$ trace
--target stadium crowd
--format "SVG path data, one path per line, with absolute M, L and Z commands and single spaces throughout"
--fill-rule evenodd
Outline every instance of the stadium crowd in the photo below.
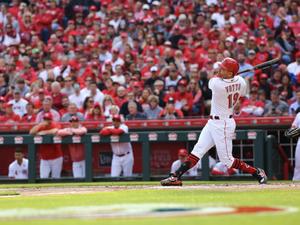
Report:
M 248 84 L 248 96 L 241 98 L 236 111 L 236 116 L 272 116 L 293 115 L 300 110 L 300 3 L 295 0 L 242 0 L 184 0 L 139 1 L 127 0 L 22 0 L 2 1 L 0 11 L 0 121 L 9 123 L 22 122 L 41 122 L 45 113 L 51 113 L 54 121 L 68 121 L 75 115 L 82 121 L 111 120 L 114 115 L 121 114 L 125 120 L 144 119 L 171 119 L 187 117 L 196 117 L 209 115 L 211 93 L 208 87 L 209 78 L 217 74 L 219 61 L 226 57 L 232 57 L 238 60 L 241 71 L 268 60 L 280 57 L 280 64 L 266 69 L 242 74 Z

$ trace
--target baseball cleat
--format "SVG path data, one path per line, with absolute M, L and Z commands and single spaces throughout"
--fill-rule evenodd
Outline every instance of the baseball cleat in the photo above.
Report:
M 182 181 L 178 178 L 175 176 L 171 175 L 171 176 L 165 179 L 161 180 L 161 185 L 164 186 L 182 186 Z
M 266 184 L 268 179 L 266 175 L 264 170 L 260 168 L 255 168 L 257 169 L 256 173 L 253 174 L 254 177 L 258 180 L 259 184 Z

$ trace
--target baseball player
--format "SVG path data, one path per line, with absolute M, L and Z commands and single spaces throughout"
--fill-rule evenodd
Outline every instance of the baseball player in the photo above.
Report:
M 175 173 L 176 169 L 177 171 L 183 162 L 184 163 L 187 159 L 188 155 L 188 151 L 185 149 L 179 149 L 178 152 L 178 160 L 177 160 L 172 163 L 171 170 L 171 174 Z M 197 176 L 197 172 L 198 166 L 197 165 L 190 169 L 185 173 L 185 175 L 190 176 Z
M 187 150 L 185 149 L 179 149 L 178 152 L 178 160 L 177 160 L 172 163 L 171 170 L 171 174 L 173 173 L 180 168 L 181 164 L 185 162 L 187 160 L 188 156 L 189 155 Z M 201 161 L 197 161 L 199 162 L 192 168 L 188 170 L 185 174 L 185 175 L 190 176 L 197 176 L 198 174 L 197 170 L 202 168 Z M 216 164 L 216 160 L 210 156 L 209 157 L 209 168 L 211 168 Z
M 63 161 L 63 154 L 61 148 L 61 144 L 40 144 L 42 145 L 38 145 L 38 150 L 41 156 L 40 167 L 40 177 L 43 178 L 49 178 L 51 172 L 51 177 L 54 178 L 60 178 L 61 174 L 62 167 Z M 51 113 L 45 113 L 43 116 L 43 122 L 39 123 L 39 124 L 34 126 L 30 131 L 31 136 L 32 135 L 43 135 L 56 134 L 58 130 L 60 127 L 60 125 L 53 122 L 53 118 Z
M 296 146 L 295 157 L 295 166 L 294 170 L 293 181 L 299 181 L 300 179 L 300 138 L 298 138 L 298 141 Z M 297 114 L 292 124 L 292 128 L 299 128 L 300 126 L 300 113 L 297 113 Z
M 237 61 L 231 58 L 226 58 L 220 63 L 220 67 L 217 77 L 212 77 L 209 81 L 209 87 L 212 92 L 212 97 L 210 118 L 203 129 L 199 138 L 191 153 L 186 160 L 174 174 L 172 174 L 167 178 L 161 181 L 161 185 L 166 186 L 175 186 L 182 185 L 181 178 L 182 175 L 191 168 L 195 166 L 204 155 L 209 150 L 215 145 L 220 161 L 224 163 L 229 168 L 239 169 L 245 173 L 250 173 L 258 180 L 259 184 L 263 184 L 267 182 L 267 177 L 264 171 L 259 168 L 255 168 L 232 156 L 232 141 L 234 134 L 236 125 L 232 115 L 235 107 L 240 97 L 245 95 L 247 87 L 245 80 L 240 76 L 236 75 L 239 69 L 239 65 Z
M 121 176 L 121 175 L 123 171 L 123 176 L 132 176 L 133 165 L 134 161 L 133 153 L 131 144 L 130 142 L 120 143 L 111 143 L 112 150 L 113 154 L 111 169 L 111 176 L 114 177 Z M 125 124 L 121 123 L 121 119 L 120 115 L 114 115 L 112 119 L 113 123 L 113 126 L 109 126 L 105 127 L 100 131 L 100 135 L 106 136 L 113 135 L 118 135 L 118 136 L 128 132 L 128 128 Z
M 83 144 L 69 144 L 68 146 L 71 158 L 73 162 L 72 165 L 73 174 L 74 178 L 81 178 L 85 177 L 85 173 L 84 146 Z M 66 128 L 58 130 L 57 135 L 61 136 L 76 135 L 84 135 L 87 133 L 87 129 L 81 125 L 80 126 L 79 119 L 77 116 L 72 116 L 69 121 L 70 122 L 70 126 Z
M 14 158 L 15 156 L 15 161 L 10 164 L 9 167 L 9 172 L 8 177 L 12 179 L 28 179 L 28 159 L 26 159 L 25 160 L 24 155 L 21 150 L 22 149 L 17 148 L 15 151 Z

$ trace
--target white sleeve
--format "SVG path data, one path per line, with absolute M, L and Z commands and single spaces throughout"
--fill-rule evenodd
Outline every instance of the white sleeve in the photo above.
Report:
M 214 77 L 210 79 L 208 85 L 209 89 L 211 89 L 212 90 L 215 84 L 216 78 Z
M 128 133 L 128 126 L 127 126 L 124 124 L 123 123 L 120 127 L 120 129 L 121 129 L 125 132 L 123 133 Z
M 293 127 L 299 127 L 299 122 L 300 118 L 298 117 L 300 117 L 300 113 L 297 113 L 297 114 L 292 124 Z
M 12 164 L 9 165 L 9 170 L 8 177 L 10 178 L 14 178 L 15 176 L 14 177 L 15 173 L 15 172 L 12 166 Z

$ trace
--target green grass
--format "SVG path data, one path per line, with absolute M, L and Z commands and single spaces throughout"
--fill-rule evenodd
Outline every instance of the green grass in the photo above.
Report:
M 300 188 L 296 189 L 283 188 L 277 189 L 272 189 L 265 187 L 258 187 L 257 189 L 231 190 L 219 188 L 217 189 L 160 189 L 140 189 L 114 190 L 106 192 L 83 194 L 50 195 L 48 196 L 18 196 L 10 198 L 0 198 L 0 211 L 7 209 L 33 208 L 40 209 L 50 209 L 68 206 L 90 206 L 133 203 L 137 204 L 146 203 L 185 203 L 207 205 L 242 206 L 283 206 L 300 208 Z M 39 225 L 54 225 L 77 224 L 91 225 L 96 224 L 106 224 L 110 225 L 117 224 L 139 225 L 143 224 L 156 225 L 181 225 L 185 224 L 214 225 L 230 225 L 234 224 L 243 225 L 265 225 L 269 224 L 276 225 L 294 225 L 299 224 L 300 218 L 300 211 L 287 214 L 236 215 L 195 216 L 156 218 L 123 218 L 105 219 L 101 218 L 97 219 L 80 219 L 82 220 L 70 219 L 42 220 L 10 220 L 4 222 L 0 220 L 1 224 L 13 225 L 30 224 Z M 22 185 L 0 185 L 0 189 L 5 188 L 19 188 L 30 187 L 34 188 L 39 187 L 43 188 L 56 186 L 65 187 L 99 185 L 103 186 L 132 185 L 154 185 L 158 182 L 105 182 L 101 183 L 49 184 L 42 184 L 34 185 L 30 184 Z M 187 182 L 186 185 L 205 184 L 255 184 L 252 182 Z M 271 183 L 276 185 L 276 182 Z
M 19 193 L 15 191 L 7 190 L 9 191 L 0 191 L 0 196 L 6 196 L 19 195 Z

